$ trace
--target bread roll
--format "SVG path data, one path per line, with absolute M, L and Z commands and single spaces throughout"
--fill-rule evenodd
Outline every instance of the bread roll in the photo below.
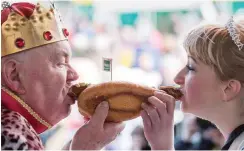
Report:
M 107 101 L 109 104 L 109 112 L 106 121 L 119 122 L 129 120 L 137 117 L 140 115 L 141 107 L 142 102 L 148 102 L 148 97 L 152 96 L 157 89 L 136 84 L 128 82 L 121 82 L 115 81 L 117 82 L 107 82 L 99 84 L 93 85 L 87 85 L 81 84 L 77 85 L 72 88 L 72 94 L 78 96 L 78 102 L 79 112 L 83 115 L 90 118 L 93 114 L 98 104 L 99 104 L 103 101 Z M 160 89 L 171 95 L 177 99 L 182 96 L 182 93 L 177 89 L 173 87 L 160 87 Z

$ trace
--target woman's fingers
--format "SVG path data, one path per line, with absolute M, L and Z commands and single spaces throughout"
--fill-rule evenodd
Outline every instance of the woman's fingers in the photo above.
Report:
M 143 119 L 143 121 L 145 136 L 152 148 L 152 150 L 172 149 L 173 144 L 172 140 L 173 134 L 173 116 L 171 116 L 174 112 L 174 98 L 170 96 L 163 92 L 155 92 L 154 96 L 148 98 L 148 103 L 142 105 L 143 110 L 141 111 L 141 115 Z
M 173 116 L 174 115 L 175 103 L 175 98 L 163 92 L 159 91 L 155 91 L 154 94 L 156 97 L 165 103 L 166 103 L 166 107 L 167 111 L 168 114 Z
M 158 113 L 161 120 L 162 120 L 167 112 L 166 108 L 166 104 L 162 101 L 157 98 L 158 97 L 153 96 L 151 97 L 149 97 L 148 101 L 154 106 L 156 107 Z
M 146 111 L 142 110 L 141 112 L 141 116 L 143 120 L 143 122 L 144 128 L 146 132 L 149 132 L 152 127 L 152 124 L 149 116 Z
M 147 113 L 150 118 L 152 125 L 152 127 L 156 126 L 154 125 L 160 122 L 160 118 L 156 108 L 155 108 L 151 105 L 144 103 L 143 102 L 142 107 Z

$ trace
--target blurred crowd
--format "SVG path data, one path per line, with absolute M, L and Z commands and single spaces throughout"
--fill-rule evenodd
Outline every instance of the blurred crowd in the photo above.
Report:
M 163 85 L 175 85 L 173 79 L 178 71 L 186 64 L 186 54 L 183 48 L 183 42 L 185 34 L 192 28 L 200 23 L 215 21 L 223 22 L 227 20 L 229 16 L 236 12 L 230 11 L 229 2 L 201 2 L 194 4 L 194 9 L 190 3 L 188 7 L 166 10 L 149 10 L 136 12 L 131 10 L 123 12 L 108 11 L 95 5 L 91 0 L 84 0 L 83 3 L 76 1 L 70 1 L 56 2 L 64 23 L 68 27 L 70 35 L 69 40 L 72 46 L 73 54 L 71 61 L 71 65 L 78 71 L 80 77 L 77 82 L 93 83 L 94 84 L 112 80 L 115 81 L 119 80 L 128 81 L 153 87 L 157 87 Z M 183 114 L 180 110 L 179 104 L 177 103 L 175 113 L 175 149 L 180 150 L 205 150 L 220 149 L 224 142 L 223 136 L 215 126 L 207 121 L 187 114 Z M 84 124 L 83 118 L 78 111 L 77 105 L 74 105 L 70 116 L 66 119 L 50 130 L 40 135 L 46 148 L 47 149 L 61 149 L 53 147 L 67 143 L 74 134 L 80 125 Z M 129 121 L 124 131 L 118 136 L 116 140 L 104 148 L 104 150 L 116 150 L 120 149 L 133 150 L 150 150 L 150 147 L 145 138 L 143 130 L 141 117 Z M 103 58 L 112 58 L 112 74 L 103 70 Z M 159 1 L 152 1 L 153 4 Z M 65 133 L 68 129 L 69 134 Z M 124 2 L 129 4 L 129 1 Z M 240 9 L 237 11 L 244 11 Z

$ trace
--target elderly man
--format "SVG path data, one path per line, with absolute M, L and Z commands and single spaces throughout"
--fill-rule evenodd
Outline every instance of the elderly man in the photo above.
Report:
M 44 149 L 38 135 L 56 124 L 61 120 L 69 115 L 72 106 L 75 102 L 71 97 L 67 95 L 73 81 L 77 80 L 78 76 L 75 70 L 70 66 L 69 62 L 71 55 L 71 50 L 67 39 L 68 33 L 67 29 L 61 27 L 60 21 L 56 15 L 54 9 L 47 10 L 39 4 L 36 5 L 28 3 L 15 3 L 11 5 L 5 2 L 1 13 L 2 49 L 1 72 L 2 92 L 1 101 L 2 99 L 1 115 L 2 119 L 1 126 L 1 134 L 2 142 L 1 148 L 5 150 L 15 149 L 28 149 L 40 150 Z M 108 111 L 108 104 L 104 102 L 97 107 L 94 115 L 87 124 L 83 126 L 79 129 L 65 149 L 100 149 L 115 139 L 118 133 L 122 131 L 125 126 L 121 123 L 106 123 L 105 121 Z

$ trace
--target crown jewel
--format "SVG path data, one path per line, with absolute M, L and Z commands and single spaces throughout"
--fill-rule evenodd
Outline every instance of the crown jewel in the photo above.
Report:
M 33 13 L 29 16 L 21 15 L 20 9 L 21 10 L 24 8 L 18 5 L 28 5 L 25 3 L 20 4 L 16 3 L 10 6 L 8 2 L 3 2 L 2 5 L 3 9 L 11 9 L 7 17 L 6 21 L 2 22 L 1 30 L 2 32 L 1 49 L 2 47 L 2 57 L 8 55 L 12 54 L 26 50 L 36 47 L 64 40 L 68 40 L 67 37 L 69 34 L 67 29 L 63 28 L 60 20 L 56 18 L 55 13 L 52 7 L 49 11 L 43 7 L 38 3 L 34 7 Z M 11 8 L 17 8 L 16 11 Z M 3 17 L 3 13 L 2 11 L 1 17 Z

